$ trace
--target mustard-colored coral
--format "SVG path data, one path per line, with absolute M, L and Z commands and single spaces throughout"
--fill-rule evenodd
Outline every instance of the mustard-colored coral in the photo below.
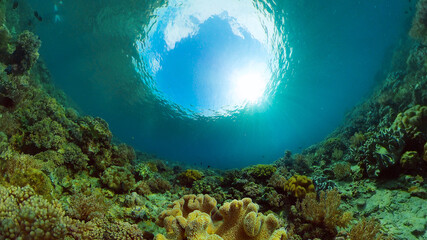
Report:
M 294 196 L 298 198 L 304 198 L 307 193 L 316 191 L 312 180 L 306 176 L 304 175 L 295 175 L 286 181 L 284 189 L 285 191 L 290 193 Z
M 48 196 L 50 195 L 53 189 L 50 179 L 40 170 L 38 169 L 30 168 L 24 171 L 15 171 L 13 175 L 11 176 L 10 177 L 10 182 L 11 184 L 19 186 L 24 187 L 28 185 L 32 187 L 36 193 L 41 195 Z
M 415 135 L 419 133 L 420 132 L 426 133 L 427 129 L 427 106 L 416 105 L 403 112 L 398 114 L 394 122 L 391 127 L 393 130 L 404 129 L 409 132 Z
M 252 166 L 245 169 L 246 172 L 250 175 L 255 178 L 262 179 L 267 179 L 272 176 L 275 171 L 276 171 L 276 167 L 272 165 L 262 164 L 257 164 L 259 165 Z
M 187 169 L 187 170 L 181 173 L 178 177 L 180 184 L 191 187 L 193 183 L 194 182 L 203 178 L 203 174 L 200 171 L 192 169 Z
M 156 240 L 169 239 L 181 240 L 186 239 L 193 240 L 198 239 L 221 240 L 236 240 L 240 239 L 259 240 L 263 239 L 280 240 L 288 239 L 285 229 L 279 229 L 280 223 L 278 219 L 272 214 L 266 216 L 258 212 L 259 206 L 253 203 L 251 199 L 245 198 L 242 200 L 234 200 L 230 203 L 225 203 L 218 211 L 216 207 L 216 200 L 207 195 L 187 195 L 175 202 L 168 209 L 163 212 L 159 218 L 158 225 L 164 227 L 167 232 L 167 237 L 160 234 L 156 236 Z

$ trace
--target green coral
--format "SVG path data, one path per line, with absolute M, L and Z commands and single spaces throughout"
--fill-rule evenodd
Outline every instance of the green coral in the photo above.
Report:
M 64 144 L 67 142 L 67 138 L 68 134 L 61 124 L 55 121 L 50 118 L 45 118 L 31 126 L 25 140 L 25 146 L 32 148 L 35 147 L 39 150 L 32 149 L 28 151 L 38 151 L 48 149 L 53 149 L 57 150 Z
M 81 150 L 78 146 L 73 143 L 68 143 L 63 145 L 61 149 L 58 150 L 59 153 L 62 154 L 63 160 L 64 158 L 64 163 L 76 170 L 81 170 L 86 169 L 88 165 L 89 159 Z
M 203 178 L 203 176 L 202 172 L 199 171 L 194 169 L 187 169 L 187 170 L 179 174 L 178 179 L 180 182 L 180 184 L 186 186 L 191 187 L 194 182 Z
M 266 179 L 270 178 L 277 169 L 276 167 L 272 165 L 262 164 L 257 164 L 259 165 L 252 166 L 248 168 L 244 169 L 248 174 L 257 179 Z
M 32 68 L 32 67 L 36 62 L 39 57 L 38 51 L 41 45 L 41 42 L 38 36 L 27 30 L 24 30 L 19 36 L 17 41 L 16 48 L 12 55 L 11 55 L 9 60 L 9 64 L 11 64 L 13 73 L 19 75 L 23 74 Z
M 50 180 L 48 176 L 40 170 L 34 168 L 30 168 L 24 171 L 15 171 L 13 175 L 10 176 L 10 182 L 12 185 L 16 185 L 22 187 L 29 185 L 35 192 L 36 193 L 40 195 L 48 196 L 52 193 L 53 187 Z
M 133 189 L 136 182 L 134 177 L 130 170 L 124 167 L 114 166 L 113 166 L 106 169 L 101 177 L 102 184 L 103 183 L 109 188 L 115 191 L 120 193 L 123 192 L 127 192 L 132 189 Z
M 155 174 L 155 173 L 151 167 L 147 162 L 143 162 L 136 165 L 135 170 L 135 171 L 138 175 L 139 176 L 143 179 L 148 179 L 154 176 Z
M 64 239 L 67 229 L 67 220 L 65 216 L 65 213 L 58 201 L 49 202 L 40 196 L 37 196 L 33 190 L 29 187 L 19 188 L 21 187 L 11 187 L 7 188 L 0 186 L 0 219 L 2 220 L 0 226 L 0 239 Z

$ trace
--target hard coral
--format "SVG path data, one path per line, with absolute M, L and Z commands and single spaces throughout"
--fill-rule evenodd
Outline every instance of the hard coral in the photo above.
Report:
M 31 69 L 31 68 L 36 62 L 39 56 L 38 51 L 41 45 L 40 39 L 35 35 L 29 31 L 26 30 L 19 35 L 15 51 L 13 53 L 10 57 L 8 64 L 12 65 L 13 73 L 18 74 L 22 74 Z
M 252 166 L 245 169 L 244 169 L 248 174 L 256 179 L 265 179 L 263 180 L 270 178 L 276 170 L 276 167 L 272 165 L 262 164 L 257 164 L 259 165 Z
M 46 118 L 42 120 L 29 127 L 28 135 L 25 136 L 24 148 L 26 153 L 37 153 L 45 150 L 50 149 L 58 150 L 61 146 L 67 142 L 67 138 L 68 134 L 61 124 L 55 121 L 50 118 Z
M 66 227 L 67 219 L 64 217 L 65 213 L 58 201 L 54 201 L 51 203 L 39 196 L 35 195 L 35 192 L 29 187 L 19 188 L 21 187 L 11 187 L 7 188 L 0 186 L 0 218 L 1 222 L 0 227 L 0 239 L 64 239 L 66 232 Z
M 194 182 L 203 178 L 203 174 L 200 171 L 192 169 L 187 169 L 187 170 L 181 173 L 178 177 L 178 179 L 182 185 L 189 187 L 191 187 Z
M 34 192 L 40 195 L 49 196 L 53 189 L 53 185 L 52 187 L 51 181 L 48 176 L 40 170 L 34 168 L 30 168 L 24 171 L 15 171 L 14 174 L 9 177 L 9 180 L 11 184 L 16 185 L 22 187 L 24 187 L 28 185 L 34 189 Z
M 284 188 L 285 191 L 290 193 L 295 197 L 300 198 L 304 198 L 307 193 L 314 192 L 315 188 L 312 180 L 306 176 L 302 175 L 295 175 L 286 181 Z
M 259 207 L 248 198 L 239 201 L 234 199 L 231 203 L 225 203 L 218 211 L 216 208 L 216 200 L 206 195 L 187 195 L 177 201 L 161 214 L 159 218 L 158 224 L 166 228 L 168 238 L 160 234 L 156 238 L 157 240 L 166 239 L 173 239 L 180 240 L 187 239 L 191 240 L 200 239 L 222 239 L 226 240 L 249 239 L 253 240 L 258 239 L 270 239 L 272 240 L 287 239 L 287 235 L 285 230 L 279 229 L 280 225 L 278 219 L 271 214 L 266 216 L 258 212 Z
M 101 177 L 102 184 L 103 183 L 109 188 L 115 191 L 120 193 L 123 192 L 127 192 L 132 189 L 134 188 L 135 182 L 136 184 L 135 179 L 133 175 L 128 169 L 124 167 L 113 166 L 106 169 Z

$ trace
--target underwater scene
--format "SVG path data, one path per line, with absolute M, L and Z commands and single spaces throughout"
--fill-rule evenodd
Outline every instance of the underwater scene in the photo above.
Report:
M 362 0 L 354 1 L 314 0 L 0 0 L 0 240 L 58 239 L 161 240 L 368 240 L 392 239 L 405 240 L 427 239 L 427 0 Z

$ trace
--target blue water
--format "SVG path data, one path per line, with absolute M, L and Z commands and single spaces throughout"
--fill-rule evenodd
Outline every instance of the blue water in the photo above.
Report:
M 200 165 L 227 168 L 275 161 L 287 148 L 295 152 L 319 141 L 340 124 L 345 113 L 371 91 L 384 64 L 399 41 L 406 36 L 412 15 L 413 3 L 409 1 L 395 0 L 367 0 L 355 1 L 309 0 L 256 1 L 256 11 L 274 24 L 274 31 L 270 33 L 267 49 L 247 32 L 243 31 L 244 39 L 233 34 L 227 19 L 213 16 L 204 22 L 197 33 L 178 42 L 172 50 L 167 50 L 162 35 L 150 34 L 150 25 L 160 9 L 168 9 L 168 2 L 139 0 L 130 1 L 110 0 L 64 0 L 55 11 L 52 1 L 29 0 L 45 19 L 38 27 L 37 31 L 43 41 L 41 56 L 49 67 L 55 82 L 87 114 L 99 116 L 107 120 L 113 133 L 120 139 L 140 150 L 156 154 L 160 157 Z M 231 70 L 232 63 L 248 61 L 253 58 L 265 60 L 271 72 L 268 86 L 263 97 L 258 102 L 250 104 L 243 103 L 225 112 L 220 108 L 230 103 L 225 100 L 228 83 L 221 76 Z M 161 70 L 155 71 L 147 67 L 148 55 L 143 55 L 137 43 L 149 38 L 155 41 L 153 45 L 143 47 L 146 54 L 156 52 L 161 54 Z M 60 16 L 62 20 L 55 22 L 55 15 Z

